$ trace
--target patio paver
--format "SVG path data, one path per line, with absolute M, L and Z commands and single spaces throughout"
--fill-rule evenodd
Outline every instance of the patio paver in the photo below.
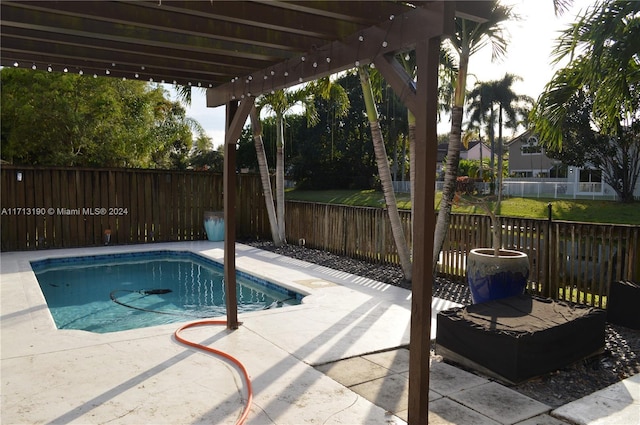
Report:
M 455 401 L 480 413 L 502 424 L 512 424 L 546 413 L 550 411 L 550 407 L 510 389 L 494 382 L 490 382 L 485 384 L 451 394 L 449 397 Z

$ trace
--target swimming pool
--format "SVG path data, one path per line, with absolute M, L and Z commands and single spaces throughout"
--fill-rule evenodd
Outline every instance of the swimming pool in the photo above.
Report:
M 57 327 L 61 329 L 76 329 L 100 333 L 105 333 L 210 317 L 226 316 L 223 266 L 217 262 L 188 251 L 152 251 L 144 252 L 47 259 L 30 262 Z M 303 295 L 238 270 L 236 277 L 237 283 L 236 287 L 239 313 L 299 304 Z

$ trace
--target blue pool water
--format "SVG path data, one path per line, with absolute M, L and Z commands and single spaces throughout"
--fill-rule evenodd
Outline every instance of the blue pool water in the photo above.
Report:
M 226 316 L 225 291 L 222 264 L 190 252 L 174 251 L 154 251 L 148 252 L 39 260 L 31 263 L 56 325 L 60 329 L 76 329 L 100 333 L 105 333 L 210 317 Z M 304 296 L 242 272 L 237 272 L 237 283 L 238 313 L 298 304 Z

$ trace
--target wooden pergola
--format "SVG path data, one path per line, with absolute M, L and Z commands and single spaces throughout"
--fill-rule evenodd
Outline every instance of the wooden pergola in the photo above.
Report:
M 236 143 L 254 105 L 254 98 L 264 93 L 310 81 L 361 65 L 373 64 L 416 117 L 416 177 L 415 186 L 412 305 L 410 339 L 409 424 L 428 423 L 429 360 L 431 316 L 433 231 L 435 227 L 433 208 L 435 178 L 438 64 L 441 38 L 454 34 L 454 16 L 480 21 L 490 14 L 490 1 L 267 1 L 176 1 L 164 0 L 140 1 L 4 1 L 0 2 L 0 65 L 5 66 L 141 80 L 206 88 L 208 107 L 226 106 L 225 163 L 224 167 L 225 261 L 228 328 L 238 328 L 235 273 Z M 407 74 L 395 59 L 397 54 L 415 49 L 417 60 L 417 80 Z

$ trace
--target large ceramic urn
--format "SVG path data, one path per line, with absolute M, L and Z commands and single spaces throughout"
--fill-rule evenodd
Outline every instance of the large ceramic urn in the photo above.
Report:
M 478 248 L 471 250 L 467 258 L 467 280 L 470 288 L 472 300 L 474 304 L 523 294 L 526 287 L 529 271 L 529 260 L 527 254 L 513 250 L 501 249 L 496 256 L 493 248 Z

